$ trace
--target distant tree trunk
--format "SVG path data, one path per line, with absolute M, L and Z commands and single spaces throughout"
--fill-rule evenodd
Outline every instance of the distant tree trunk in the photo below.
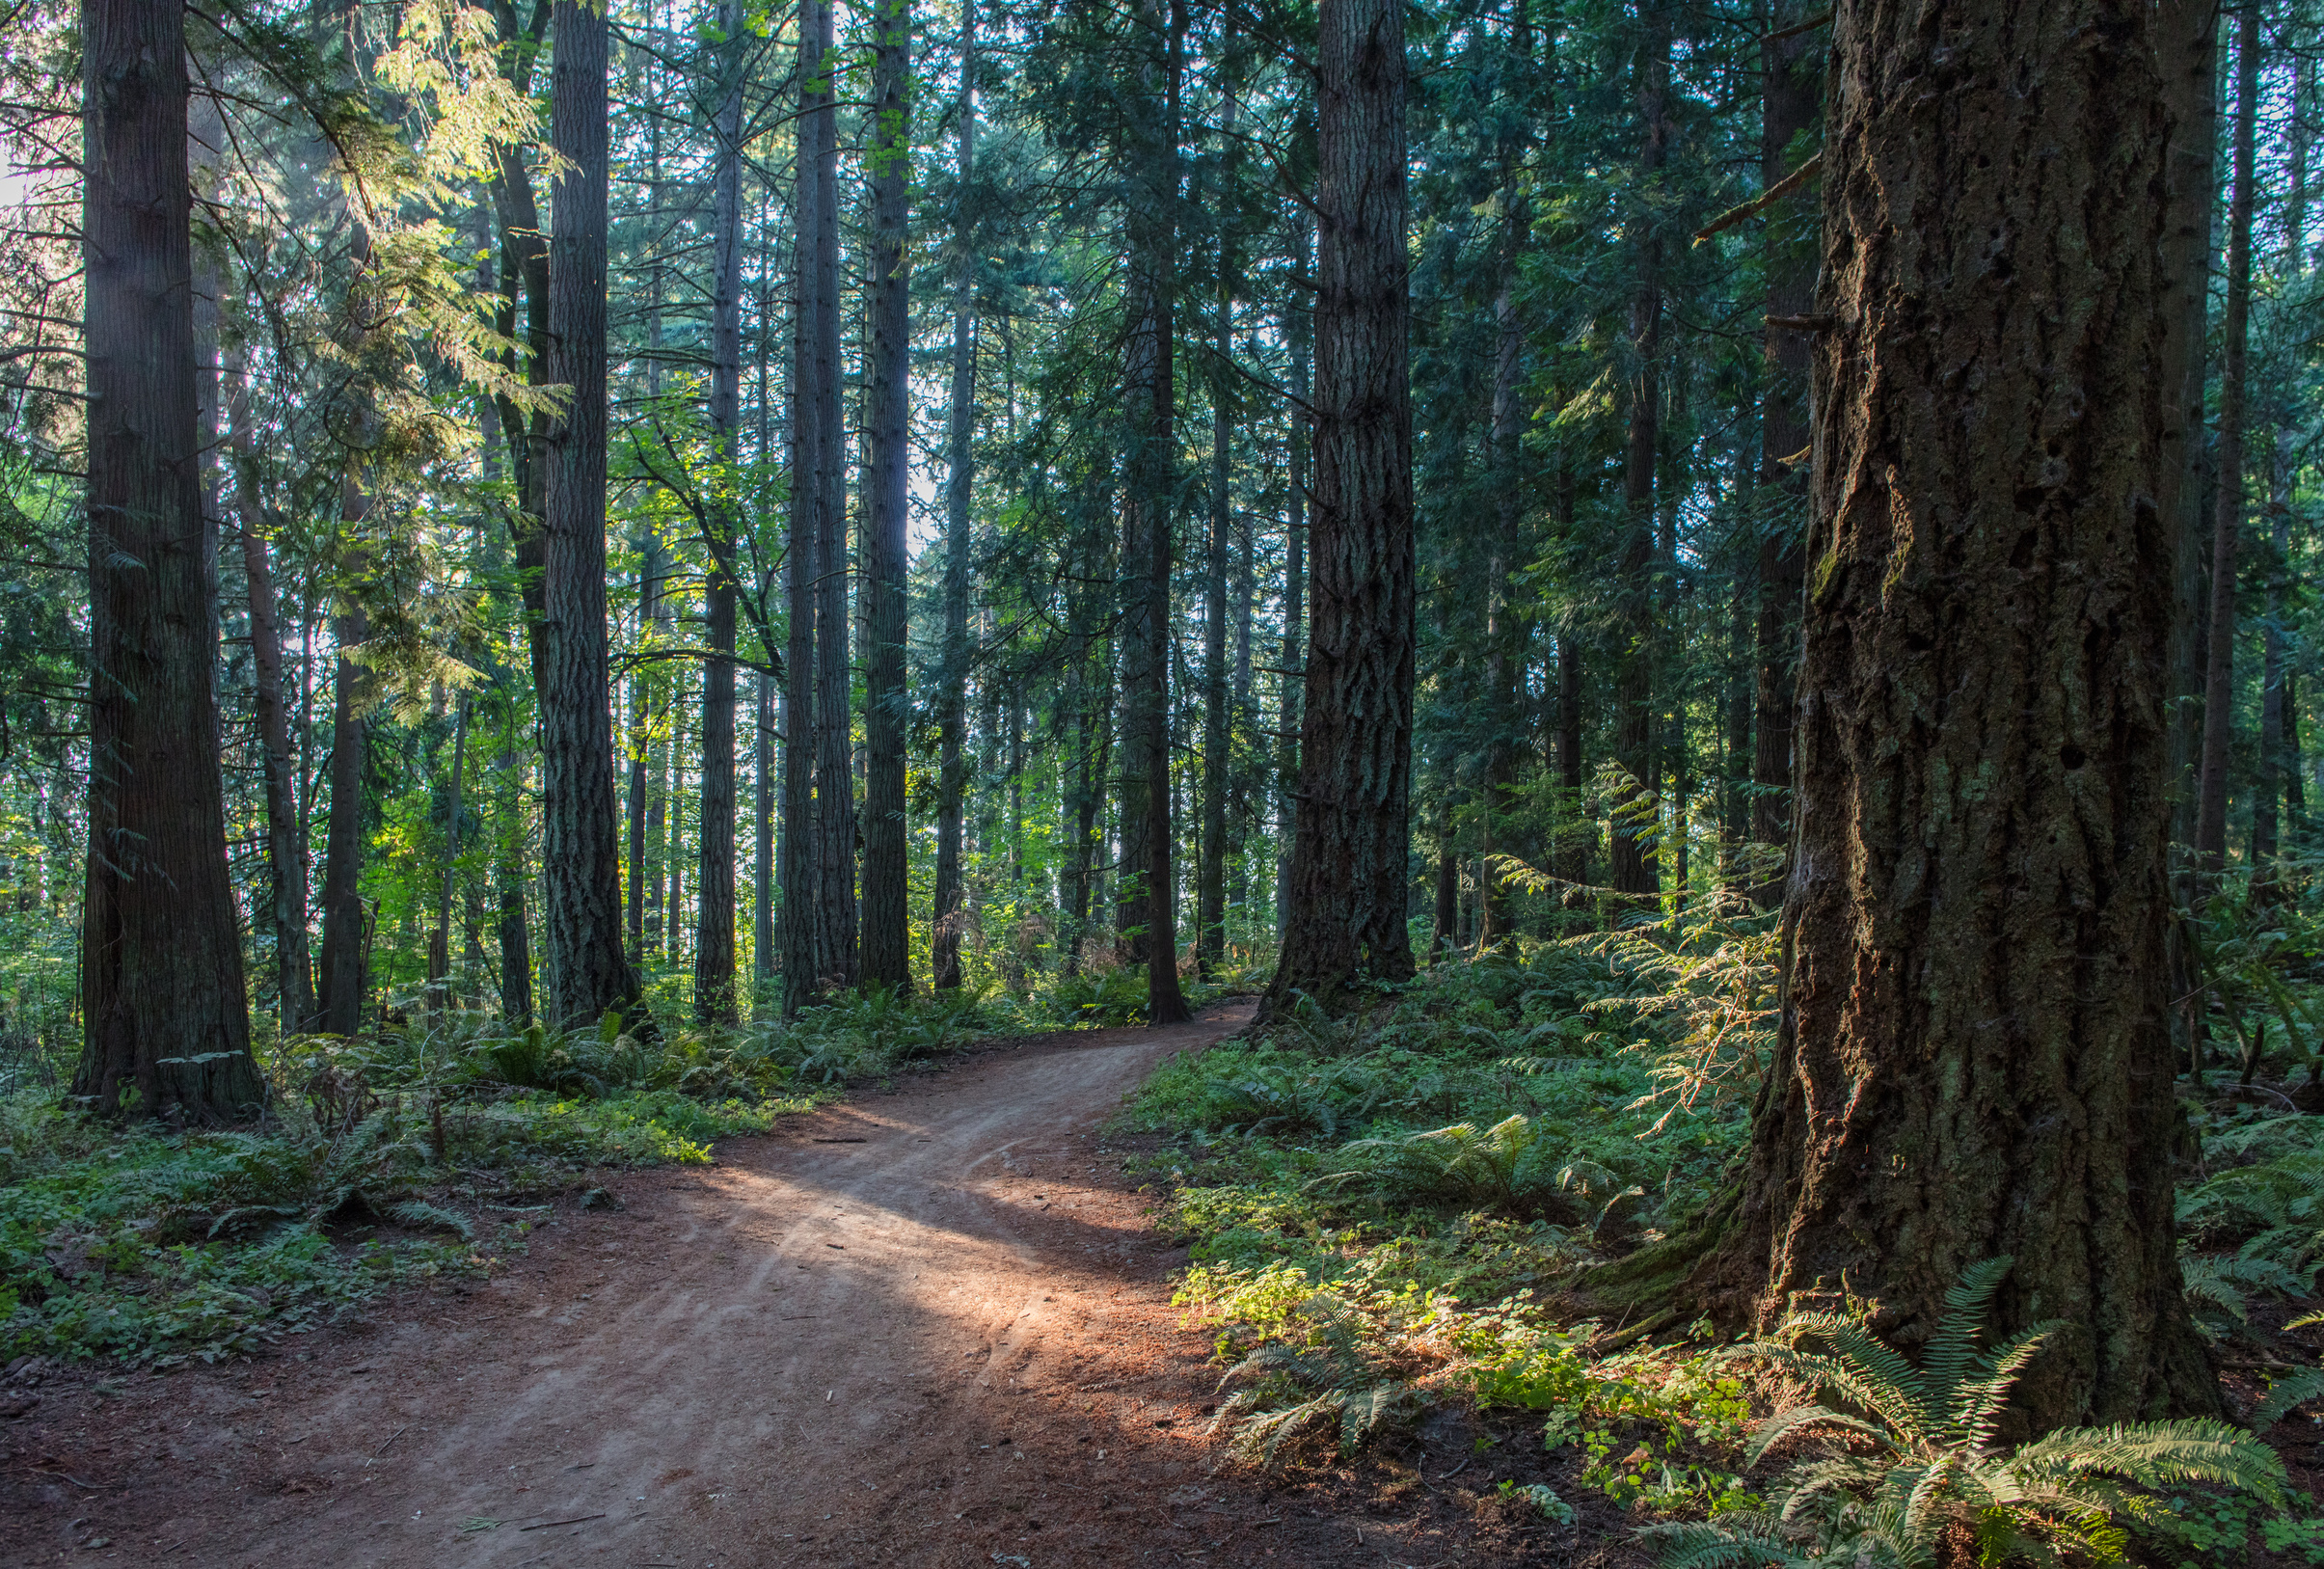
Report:
M 906 98 L 911 48 L 911 0 L 881 0 L 874 9 L 875 49 L 872 122 L 878 144 L 871 154 L 874 229 L 870 269 L 871 362 L 867 368 L 866 423 L 870 458 L 863 480 L 863 539 L 867 646 L 862 979 L 869 985 L 909 992 L 907 834 L 905 812 L 905 675 L 910 336 L 907 242 L 910 120 Z
M 257 454 L 250 419 L 246 354 L 237 340 L 227 347 L 224 365 L 237 527 L 244 568 L 253 652 L 256 712 L 265 790 L 271 921 L 279 972 L 281 1028 L 285 1036 L 305 1029 L 315 1009 L 308 927 L 308 893 L 303 828 L 296 797 L 297 777 L 289 741 L 289 712 L 284 694 L 282 634 L 264 514 L 257 486 Z
M 824 487 L 816 480 L 825 451 L 820 425 L 831 400 L 824 395 L 824 378 L 837 367 L 818 363 L 824 300 L 817 268 L 824 246 L 818 228 L 829 203 L 822 190 L 827 175 L 820 146 L 829 119 L 830 86 L 824 62 L 830 43 L 829 7 L 809 2 L 801 14 L 797 73 L 799 87 L 794 211 L 794 333 L 789 391 L 791 495 L 786 574 L 790 616 L 785 667 L 784 829 L 778 846 L 782 893 L 783 1011 L 788 1017 L 821 995 L 823 825 L 817 807 L 817 617 Z
M 1345 0 L 1320 12 L 1317 344 L 1312 628 L 1307 663 L 1290 923 L 1263 1012 L 1280 1016 L 1301 992 L 1333 1009 L 1371 984 L 1402 982 L 1415 973 L 1407 919 L 1416 636 L 1406 215 L 1405 63 L 1401 8 L 1392 0 Z
M 1228 802 L 1233 738 L 1230 717 L 1227 629 L 1231 527 L 1231 459 L 1234 392 L 1231 381 L 1234 269 L 1233 239 L 1229 224 L 1236 169 L 1230 152 L 1221 203 L 1213 339 L 1210 514 L 1204 562 L 1204 708 L 1201 845 L 1198 879 L 1196 955 L 1199 974 L 1206 979 L 1224 958 Z M 1230 83 L 1222 113 L 1223 136 L 1232 139 L 1235 118 L 1234 87 Z
M 607 13 L 573 0 L 557 0 L 553 22 L 552 89 L 553 141 L 569 167 L 556 180 L 552 206 L 549 310 L 550 381 L 572 388 L 571 399 L 550 431 L 544 502 L 542 703 L 544 928 L 552 1020 L 561 1028 L 591 1024 L 607 1012 L 635 1013 L 641 995 L 636 977 L 623 951 L 618 823 L 614 797 L 608 654 L 606 621 L 607 334 Z
M 816 403 L 814 459 L 801 473 L 814 493 L 818 577 L 815 586 L 814 737 L 817 879 L 814 964 L 808 975 L 820 991 L 852 989 L 858 975 L 857 914 L 854 874 L 857 828 L 853 799 L 847 521 L 844 503 L 845 425 L 840 405 L 840 307 L 836 95 L 834 74 L 824 68 L 812 111 L 801 120 L 802 158 L 816 163 L 813 224 L 802 214 L 800 234 L 806 285 L 813 295 L 815 335 L 810 361 L 801 367 L 804 395 Z M 831 54 L 832 11 L 826 0 L 813 0 L 805 14 L 816 37 L 820 59 Z
M 527 911 L 526 832 L 522 793 L 527 768 L 520 751 L 519 714 L 514 694 L 504 690 L 499 757 L 494 775 L 496 855 L 494 880 L 498 891 L 499 910 L 496 932 L 498 949 L 500 1007 L 503 1020 L 513 1026 L 530 1022 L 533 1015 L 532 963 Z
M 1810 339 L 1802 331 L 1770 325 L 1766 330 L 1761 424 L 1760 486 L 1753 504 L 1762 521 L 1757 562 L 1758 587 L 1751 839 L 1789 852 L 1792 834 L 1793 745 L 1801 598 L 1804 590 L 1808 363 Z M 1817 124 L 1825 49 L 1813 29 L 1763 44 L 1762 189 L 1770 189 L 1793 173 L 1795 143 Z M 1808 313 L 1817 275 L 1812 228 L 1792 204 L 1770 212 L 1765 242 L 1766 315 L 1795 320 Z M 1780 867 L 1750 889 L 1761 909 L 1775 908 L 1783 900 L 1785 871 Z M 1779 0 L 1772 13 L 1773 31 L 1780 32 L 1805 20 L 1813 0 Z
M 650 941 L 658 945 L 660 937 L 658 888 L 649 852 L 649 826 L 658 839 L 661 822 L 650 814 L 659 776 L 657 744 L 654 739 L 653 684 L 647 667 L 639 665 L 630 674 L 631 724 L 625 812 L 627 839 L 627 943 L 635 963 L 643 965 Z M 664 621 L 663 564 L 656 533 L 650 527 L 641 530 L 638 618 L 641 639 L 652 637 Z M 649 909 L 654 921 L 649 930 Z
M 703 739 L 693 1008 L 697 1020 L 732 1023 L 738 1016 L 735 984 L 736 672 L 733 658 L 737 638 L 736 510 L 724 488 L 713 500 L 708 525 L 714 535 L 706 596 L 706 628 L 713 657 L 704 664 Z M 730 469 L 739 461 L 741 368 L 741 250 L 742 20 L 737 0 L 722 0 L 719 22 L 727 42 L 718 52 L 722 95 L 714 121 L 714 239 L 710 433 L 718 463 Z
M 1286 412 L 1286 491 L 1284 587 L 1277 752 L 1279 850 L 1276 876 L 1278 936 L 1286 932 L 1291 918 L 1290 869 L 1294 854 L 1300 771 L 1301 697 L 1304 690 L 1306 555 L 1311 420 L 1310 413 L 1312 313 L 1293 289 L 1283 325 L 1291 366 L 1290 405 Z M 1297 217 L 1292 259 L 1294 272 L 1304 279 L 1311 269 L 1311 220 L 1303 207 Z
M 542 231 L 527 148 L 500 147 L 495 149 L 496 175 L 491 188 L 502 249 L 501 331 L 517 336 L 516 298 L 521 282 L 524 307 L 524 377 L 532 387 L 550 385 L 549 242 Z M 551 418 L 544 407 L 526 412 L 509 398 L 498 405 L 499 419 L 509 446 L 518 502 L 511 526 L 535 696 L 545 690 L 544 513 Z M 520 27 L 514 3 L 496 8 L 508 81 L 519 94 L 530 95 L 541 41 L 554 7 L 536 2 L 528 24 Z
M 1655 480 L 1661 439 L 1662 244 L 1652 208 L 1641 203 L 1630 331 L 1636 363 L 1630 391 L 1622 481 L 1624 541 L 1618 561 L 1621 639 L 1614 662 L 1615 756 L 1626 781 L 1615 792 L 1609 876 L 1615 892 L 1649 900 L 1661 890 L 1660 865 L 1646 798 L 1654 793 L 1658 771 L 1654 666 L 1662 640 L 1656 614 Z M 1670 128 L 1667 110 L 1669 29 L 1668 18 L 1649 14 L 1637 63 L 1636 100 L 1644 132 L 1636 171 L 1640 188 L 1653 188 L 1665 160 Z
M 90 735 L 89 837 L 80 979 L 84 1043 L 72 1089 L 107 1113 L 121 1110 L 124 1086 L 135 1090 L 142 1115 L 174 1112 L 202 1122 L 255 1111 L 267 1093 L 250 1052 L 240 935 L 228 867 L 215 691 L 215 575 L 204 557 L 193 306 L 183 12 L 176 0 L 85 0 L 81 13 L 85 173 L 83 241 L 88 404 Z
M 441 876 L 436 926 L 430 944 L 428 978 L 431 1008 L 443 1009 L 449 1004 L 450 918 L 456 880 L 459 852 L 464 768 L 469 717 L 469 701 L 465 691 L 458 697 L 455 718 L 453 759 L 449 783 L 445 856 Z
M 2256 110 L 2261 44 L 2257 6 L 2246 5 L 2238 14 L 2232 189 L 2228 218 L 2226 295 L 2223 331 L 2208 641 L 2197 823 L 2197 846 L 2202 873 L 2214 880 L 2224 869 L 2229 754 L 2233 715 L 2232 666 L 2238 555 L 2242 528 Z
M 316 1016 L 305 1027 L 322 1033 L 351 1036 L 359 1031 L 366 982 L 368 914 L 359 889 L 365 841 L 363 801 L 368 737 L 366 682 L 349 653 L 367 637 L 367 620 L 360 606 L 349 604 L 336 618 L 334 632 L 338 649 L 334 666 L 332 748 L 329 766 L 330 806 L 320 904 L 322 927 Z M 359 525 L 368 505 L 360 482 L 350 476 L 342 482 L 341 521 Z
M 1514 782 L 1523 697 L 1523 637 L 1511 601 L 1510 570 L 1522 525 L 1519 389 L 1525 338 L 1514 297 L 1515 243 L 1503 257 L 1503 272 L 1494 304 L 1498 333 L 1489 437 L 1493 458 L 1496 527 L 1486 550 L 1486 694 L 1491 726 L 1482 777 L 1479 947 L 1495 947 L 1512 934 L 1508 897 L 1493 860 L 1501 851 L 1500 817 L 1510 806 L 1508 796 Z
M 2291 575 L 2292 443 L 2287 434 L 2296 415 L 2281 392 L 2272 400 L 2269 512 L 2271 527 L 2267 617 L 2263 631 L 2262 717 L 2260 726 L 2259 773 L 2254 807 L 2253 858 L 2255 895 L 2280 899 L 2285 890 L 2273 866 L 2280 850 L 2279 800 L 2289 783 L 2296 789 L 2297 771 L 2287 766 L 2288 755 L 2296 755 L 2296 727 L 2286 660 L 2285 620 Z M 2294 61 L 2286 199 L 2282 225 L 2285 239 L 2282 265 L 2286 281 L 2297 280 L 2305 270 L 2308 161 L 2310 138 L 2305 112 L 2311 64 L 2304 54 Z
M 2168 668 L 2174 520 L 2155 506 L 2166 460 L 2164 189 L 2167 119 L 2149 14 L 2104 0 L 1985 0 L 1938 18 L 1906 0 L 1851 0 L 1837 14 L 1824 176 L 1824 269 L 1818 309 L 1834 322 L 1816 351 L 1813 576 L 1800 688 L 1798 863 L 1784 911 L 1792 950 L 1778 1043 L 1755 1110 L 1741 1204 L 1696 1287 L 1724 1317 L 1770 1324 L 1796 1303 L 1873 1299 L 1897 1343 L 1923 1346 L 1963 1268 L 2001 1254 L 2015 1258 L 1993 1335 L 2064 1320 L 2016 1389 L 2012 1408 L 2036 1429 L 2217 1407 L 2217 1389 L 2181 1300 L 2173 1218 L 2173 1097 L 2166 985 Z M 1920 90 L 1941 71 L 1948 90 L 1936 106 Z
M 1148 972 L 1148 1024 L 1169 1025 L 1191 1017 L 1178 986 L 1171 779 L 1171 596 L 1175 467 L 1174 326 L 1177 232 L 1179 104 L 1184 21 L 1178 1 L 1141 0 L 1135 17 L 1147 57 L 1139 83 L 1125 95 L 1133 122 L 1128 156 L 1139 182 L 1127 222 L 1130 304 L 1123 384 L 1129 427 L 1122 517 L 1128 601 L 1124 612 L 1123 852 L 1122 926 Z
M 753 814 L 755 830 L 753 852 L 753 1018 L 763 1018 L 767 987 L 777 972 L 775 925 L 774 827 L 778 796 L 775 751 L 777 721 L 774 681 L 763 670 L 755 675 L 753 686 Z
M 963 983 L 959 954 L 962 912 L 961 858 L 968 587 L 975 410 L 975 253 L 971 200 L 976 126 L 974 32 L 974 0 L 962 0 L 959 71 L 958 200 L 953 239 L 956 279 L 947 450 L 948 468 L 941 664 L 937 699 L 939 734 L 938 839 L 933 893 L 932 979 L 937 990 L 954 989 Z

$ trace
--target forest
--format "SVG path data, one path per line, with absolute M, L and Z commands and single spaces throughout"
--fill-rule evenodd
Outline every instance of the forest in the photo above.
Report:
M 557 1285 L 574 1236 L 646 1200 L 711 1214 L 676 1171 L 778 1173 L 793 1208 L 828 1190 L 919 1231 L 836 1298 L 751 1331 L 821 1366 L 868 1300 L 938 1339 L 966 1322 L 912 1285 L 1064 1200 L 937 1224 L 902 1173 L 1032 1172 L 1073 1138 L 1076 1200 L 1177 1251 L 1113 1285 L 1202 1344 L 1200 1414 L 1113 1438 L 1154 1497 L 1193 1449 L 1251 1511 L 1207 1561 L 1399 1562 L 1432 1562 L 2323 1564 L 2324 1105 L 2324 335 L 2322 9 L 2308 0 L 0 0 L 0 1479 L 31 1553 L 106 1543 L 49 1472 L 76 1399 L 330 1355 L 379 1316 Z M 805 1562 L 1137 1562 L 1196 1537 L 1017 1501 L 955 1539 L 816 1540 L 782 1511 L 625 1545 Z M 611 1460 L 568 1521 L 468 1511 L 479 1557 L 640 1504 Z M 743 1375 L 672 1350 L 698 1413 Z M 428 1452 L 500 1458 L 474 1422 Z M 335 1536 L 299 1562 L 390 1562 Z M 892 1133 L 891 1181 L 844 1164 Z

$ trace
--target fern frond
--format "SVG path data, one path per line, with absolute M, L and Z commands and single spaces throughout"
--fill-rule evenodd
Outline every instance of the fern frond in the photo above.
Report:
M 2287 1415 L 2297 1406 L 2324 1395 L 2324 1367 L 2303 1371 L 2271 1383 L 2265 1396 L 2252 1414 L 2250 1425 L 2255 1432 L 2263 1431 Z
M 1955 1428 L 1975 1447 L 1982 1450 L 1993 1442 L 1995 1426 L 2015 1382 L 2040 1350 L 2049 1335 L 2061 1326 L 2061 1321 L 2049 1320 L 2026 1328 L 1980 1360 L 1982 1378 L 1959 1389 L 1955 1410 L 1949 1414 Z
M 1792 1408 L 1770 1417 L 1753 1431 L 1745 1450 L 1745 1466 L 1755 1466 L 1774 1445 L 1797 1431 L 1822 1427 L 1837 1427 L 1885 1443 L 1887 1436 L 1884 1428 L 1861 1419 L 1822 1406 L 1812 1404 Z
M 2029 1478 L 2058 1482 L 2069 1477 L 2112 1475 L 2141 1487 L 2152 1488 L 2184 1482 L 2205 1482 L 2238 1488 L 2273 1503 L 2281 1499 L 2286 1476 L 2281 1457 L 2250 1434 L 2219 1420 L 2201 1418 L 2055 1431 L 2020 1448 L 2010 1458 L 2011 1467 Z
M 1734 1511 L 1708 1522 L 1670 1522 L 1642 1528 L 1635 1538 L 1652 1553 L 1662 1569 L 1816 1569 L 1827 1560 L 1802 1555 L 1788 1537 L 1779 1517 L 1759 1512 Z
M 468 1217 L 456 1211 L 420 1200 L 412 1200 L 392 1206 L 391 1215 L 397 1222 L 408 1227 L 447 1231 L 456 1234 L 464 1241 L 474 1241 L 474 1226 Z

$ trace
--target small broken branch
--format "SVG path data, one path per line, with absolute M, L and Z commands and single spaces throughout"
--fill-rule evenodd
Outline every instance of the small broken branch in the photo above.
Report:
M 1791 174 L 1757 197 L 1719 215 L 1693 233 L 1692 244 L 1699 245 L 1715 235 L 1743 222 L 1797 190 L 1820 170 L 1822 154 L 1820 149 Z

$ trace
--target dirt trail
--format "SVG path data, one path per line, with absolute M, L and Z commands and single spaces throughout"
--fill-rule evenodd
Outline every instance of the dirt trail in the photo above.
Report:
M 711 1171 L 636 1173 L 614 1183 L 623 1210 L 559 1207 L 527 1255 L 465 1297 L 445 1293 L 376 1313 L 358 1329 L 295 1339 L 265 1362 L 208 1371 L 52 1385 L 41 1411 L 0 1437 L 0 1560 L 270 1566 L 851 1564 L 1060 1565 L 1201 1562 L 1392 1563 L 1384 1522 L 1338 1520 L 1210 1473 L 1203 1344 L 1165 1302 L 1172 1253 L 1097 1143 L 1100 1123 L 1163 1057 L 1239 1028 L 1250 1011 L 1237 1005 L 1173 1031 L 1123 1030 L 1045 1038 L 726 1146 Z M 1443 1556 L 1412 1539 L 1419 1562 Z

